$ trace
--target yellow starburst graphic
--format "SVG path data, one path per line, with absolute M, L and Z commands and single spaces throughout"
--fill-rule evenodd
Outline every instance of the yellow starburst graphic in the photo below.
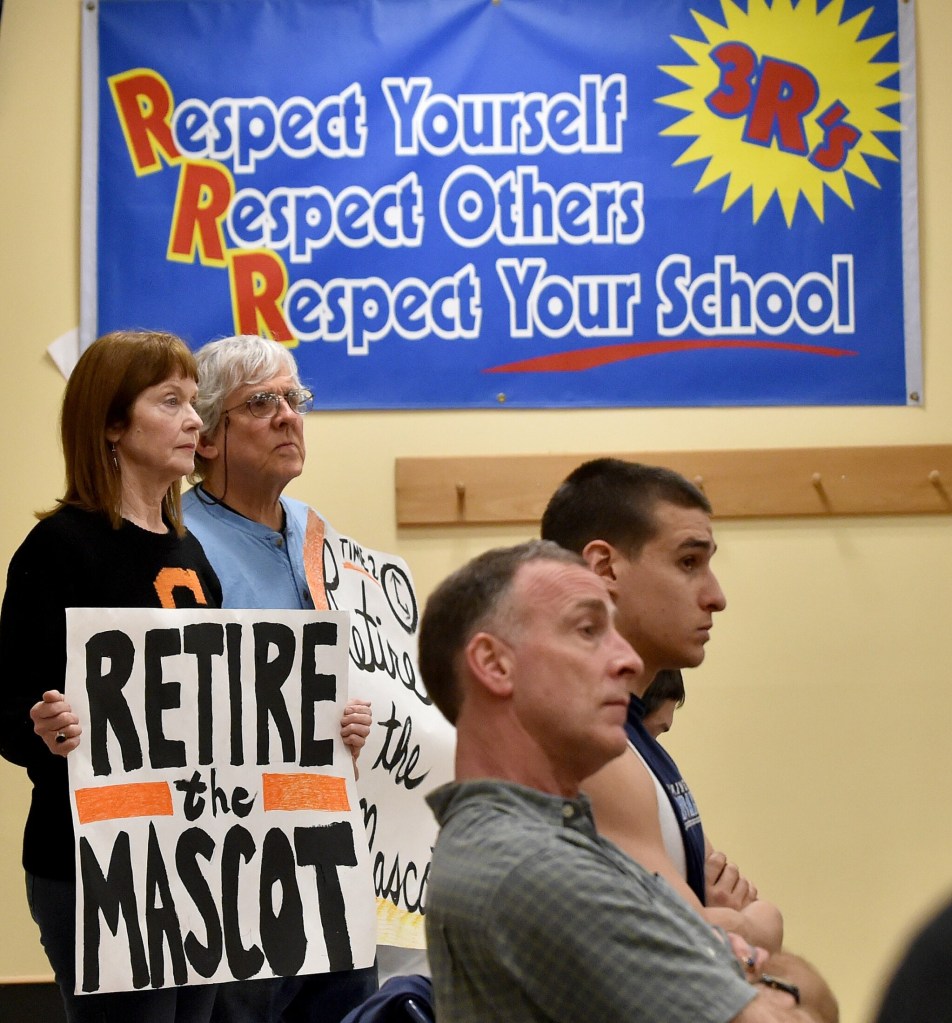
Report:
M 685 86 L 684 90 L 659 98 L 658 102 L 688 113 L 661 134 L 694 138 L 674 166 L 707 160 L 695 192 L 727 176 L 723 210 L 727 210 L 750 189 L 755 224 L 773 195 L 777 195 L 788 227 L 792 226 L 800 194 L 823 222 L 825 187 L 853 208 L 848 174 L 875 187 L 880 186 L 867 158 L 898 159 L 876 134 L 901 131 L 902 125 L 882 109 L 900 102 L 901 93 L 881 84 L 900 69 L 900 63 L 873 60 L 896 33 L 860 39 L 873 8 L 842 22 L 844 0 L 834 0 L 818 11 L 817 0 L 749 0 L 746 12 L 728 0 L 721 0 L 724 25 L 691 11 L 704 40 L 672 37 L 694 63 L 660 68 Z

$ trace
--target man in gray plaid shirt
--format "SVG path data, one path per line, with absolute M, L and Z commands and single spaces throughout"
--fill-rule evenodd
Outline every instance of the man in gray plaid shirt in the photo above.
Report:
M 605 583 L 577 556 L 545 541 L 484 553 L 445 580 L 430 597 L 421 623 L 419 660 L 422 677 L 435 704 L 457 728 L 456 780 L 427 797 L 441 825 L 429 879 L 426 926 L 437 1018 L 453 1023 L 573 1023 L 588 1019 L 610 1023 L 836 1023 L 837 1003 L 822 978 L 803 960 L 785 953 L 773 957 L 711 927 L 663 882 L 598 835 L 580 783 L 627 747 L 624 728 L 631 676 L 643 671 L 642 661 L 614 627 L 614 609 Z

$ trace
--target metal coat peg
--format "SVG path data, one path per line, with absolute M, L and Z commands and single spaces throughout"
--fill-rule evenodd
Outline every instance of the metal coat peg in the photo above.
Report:
M 952 506 L 952 497 L 947 488 L 941 473 L 939 469 L 933 469 L 928 474 L 928 480 L 946 507 Z
M 814 472 L 811 476 L 811 482 L 824 509 L 829 513 L 832 509 L 831 503 L 829 495 L 824 486 L 823 475 L 819 472 Z

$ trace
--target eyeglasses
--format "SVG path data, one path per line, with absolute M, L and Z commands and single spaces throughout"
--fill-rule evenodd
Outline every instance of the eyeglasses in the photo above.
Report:
M 285 402 L 290 410 L 299 415 L 304 415 L 313 408 L 313 394 L 308 389 L 289 390 L 283 394 L 271 392 L 262 392 L 254 394 L 245 401 L 231 408 L 223 410 L 223 414 L 246 407 L 252 416 L 261 419 L 269 419 L 276 415 L 280 407 L 281 401 Z

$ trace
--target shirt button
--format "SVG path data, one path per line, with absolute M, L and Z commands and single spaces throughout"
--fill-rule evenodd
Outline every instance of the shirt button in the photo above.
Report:
M 280 537 L 276 538 L 275 543 L 278 548 L 282 548 L 284 543 L 283 538 Z
M 575 814 L 575 808 L 572 804 L 564 803 L 562 809 L 562 813 L 563 817 L 567 820 L 574 818 Z

